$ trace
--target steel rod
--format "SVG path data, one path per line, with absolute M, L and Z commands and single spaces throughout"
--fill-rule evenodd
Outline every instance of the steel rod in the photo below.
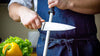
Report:
M 47 54 L 48 45 L 50 33 L 49 29 L 46 34 L 45 46 L 44 47 L 43 56 L 46 56 Z M 54 13 L 50 13 L 49 22 L 52 22 L 53 14 Z

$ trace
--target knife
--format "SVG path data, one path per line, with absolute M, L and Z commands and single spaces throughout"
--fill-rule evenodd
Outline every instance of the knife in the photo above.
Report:
M 62 31 L 75 29 L 76 27 L 70 25 L 58 23 L 52 22 L 43 22 L 41 28 L 42 31 L 49 31 L 47 30 L 52 31 Z

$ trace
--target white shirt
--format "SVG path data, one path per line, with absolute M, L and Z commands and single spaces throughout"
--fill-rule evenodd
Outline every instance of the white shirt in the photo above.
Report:
M 20 4 L 29 8 L 33 8 L 32 7 L 34 3 L 34 10 L 37 11 L 37 4 L 38 0 L 33 0 L 33 3 L 32 0 L 11 0 L 8 6 L 9 9 L 9 5 L 10 5 L 15 2 Z

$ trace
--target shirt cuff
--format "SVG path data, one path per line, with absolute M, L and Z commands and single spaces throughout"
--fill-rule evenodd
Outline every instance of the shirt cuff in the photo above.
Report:
M 32 8 L 32 4 L 33 6 L 32 1 L 33 0 L 11 0 L 8 5 L 8 10 L 9 8 L 9 6 L 13 3 L 15 2 L 20 4 L 26 7 L 31 8 Z

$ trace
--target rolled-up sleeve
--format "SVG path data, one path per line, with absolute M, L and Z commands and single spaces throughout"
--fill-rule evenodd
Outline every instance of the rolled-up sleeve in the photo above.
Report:
M 29 8 L 32 8 L 33 2 L 32 4 L 32 0 L 10 0 L 9 4 L 8 5 L 8 9 L 10 5 L 15 2 L 20 4 Z

